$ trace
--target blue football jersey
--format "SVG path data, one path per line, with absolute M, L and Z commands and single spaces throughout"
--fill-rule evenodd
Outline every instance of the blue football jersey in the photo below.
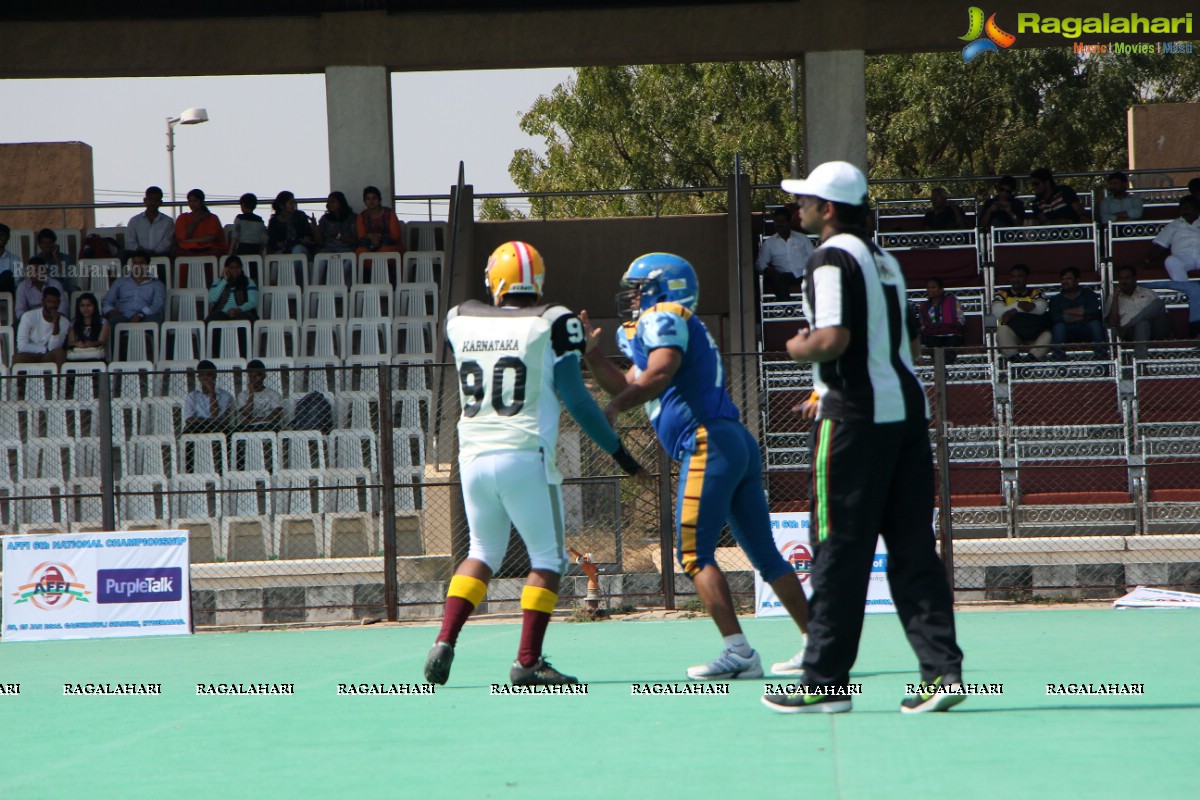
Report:
M 718 348 L 704 324 L 688 309 L 676 303 L 664 302 L 642 312 L 635 324 L 628 324 L 617 330 L 618 347 L 632 361 L 638 373 L 646 368 L 649 353 L 656 348 L 673 347 L 682 353 L 682 361 L 670 384 L 658 397 L 646 404 L 648 415 L 660 441 L 673 458 L 678 460 L 693 449 L 696 428 L 716 419 L 739 420 L 739 411 L 724 388 L 724 372 Z

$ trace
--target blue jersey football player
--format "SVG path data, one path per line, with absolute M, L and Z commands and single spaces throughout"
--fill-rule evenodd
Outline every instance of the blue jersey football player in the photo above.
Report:
M 604 412 L 613 420 L 621 412 L 643 403 L 662 446 L 681 466 L 675 513 L 677 556 L 725 640 L 724 651 L 712 662 L 687 669 L 688 677 L 696 681 L 762 677 L 760 655 L 750 647 L 739 625 L 727 581 L 715 561 L 715 547 L 726 523 L 762 578 L 769 584 L 803 632 L 807 625 L 807 603 L 797 576 L 774 545 L 762 482 L 762 463 L 758 444 L 739 420 L 739 412 L 724 388 L 724 370 L 716 343 L 695 313 L 699 285 L 692 264 L 677 255 L 653 252 L 634 260 L 620 282 L 625 291 L 618 295 L 619 313 L 633 317 L 617 333 L 619 348 L 634 364 L 624 373 L 595 347 L 600 331 L 588 325 L 586 312 L 580 315 L 589 331 L 588 351 L 585 358 L 596 380 L 613 397 Z M 800 675 L 802 649 L 793 659 L 773 665 L 774 674 Z

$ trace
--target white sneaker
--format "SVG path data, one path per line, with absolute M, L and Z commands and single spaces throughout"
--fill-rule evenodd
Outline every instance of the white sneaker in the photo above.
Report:
M 727 648 L 714 660 L 708 664 L 690 667 L 687 671 L 688 678 L 692 680 L 711 680 L 749 678 L 761 678 L 763 674 L 760 657 L 757 651 L 752 651 L 750 657 L 742 656 L 731 649 Z
M 802 641 L 802 647 L 792 658 L 786 661 L 773 663 L 771 670 L 772 674 L 778 676 L 795 676 L 803 674 L 803 657 L 807 644 L 806 635 Z

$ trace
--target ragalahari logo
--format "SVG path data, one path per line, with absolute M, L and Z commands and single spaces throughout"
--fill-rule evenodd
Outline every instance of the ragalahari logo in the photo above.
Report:
M 962 53 L 965 62 L 969 63 L 982 54 L 990 52 L 999 52 L 1000 48 L 1008 48 L 1015 42 L 1016 37 L 1000 28 L 995 21 L 996 14 L 993 14 L 984 21 L 984 13 L 981 8 L 973 6 L 968 9 L 969 25 L 968 33 L 958 38 L 969 43 L 963 49 Z M 981 36 L 986 33 L 986 37 Z
M 91 594 L 83 583 L 78 582 L 73 571 L 67 564 L 44 562 L 32 570 L 27 584 L 18 587 L 16 604 L 31 602 L 38 608 L 44 610 L 59 610 L 68 606 L 72 601 L 77 599 L 82 602 L 90 602 L 87 595 Z

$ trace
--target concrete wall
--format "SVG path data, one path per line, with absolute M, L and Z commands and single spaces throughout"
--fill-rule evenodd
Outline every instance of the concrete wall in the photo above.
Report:
M 0 203 L 7 205 L 33 205 L 90 203 L 94 201 L 92 146 L 81 142 L 57 143 L 34 143 L 0 144 Z M 94 212 L 90 209 L 48 209 L 12 212 L 0 210 L 0 221 L 15 229 L 66 228 L 81 229 L 94 226 Z
M 0 78 L 81 77 L 320 73 L 329 65 L 383 66 L 400 71 L 550 67 L 783 59 L 814 51 L 862 50 L 868 53 L 958 51 L 967 28 L 967 4 L 931 4 L 923 0 L 850 0 L 829 4 L 789 2 L 707 3 L 669 8 L 654 6 L 513 12 L 503 8 L 475 13 L 387 13 L 380 11 L 210 19 L 108 19 L 64 24 L 56 9 L 47 9 L 44 21 L 5 21 L 4 39 L 23 46 L 0 48 Z M 1048 14 L 1069 16 L 1129 15 L 1132 5 L 1116 0 L 1059 0 Z M 1186 8 L 1176 0 L 1143 0 L 1134 7 L 1142 17 L 1180 17 Z M 1018 34 L 1015 47 L 1070 47 L 1073 41 L 1058 34 Z M 1016 9 L 999 9 L 998 24 L 1016 34 Z M 1118 37 L 1123 41 L 1153 41 L 1194 37 L 1147 34 Z M 30 58 L 29 53 L 54 53 L 54 58 Z M 1086 42 L 1112 38 L 1096 35 L 1083 38 Z
M 696 269 L 701 287 L 698 312 L 715 337 L 723 338 L 730 309 L 727 215 L 719 214 L 657 218 L 649 217 L 609 219 L 494 221 L 473 224 L 473 250 L 465 263 L 457 267 L 458 279 L 466 282 L 470 297 L 486 299 L 482 274 L 489 254 L 507 240 L 525 240 L 539 249 L 546 263 L 546 298 L 576 311 L 587 309 L 594 323 L 605 329 L 604 347 L 613 349 L 611 335 L 616 323 L 615 295 L 620 290 L 619 279 L 632 260 L 643 254 L 656 251 L 676 253 L 690 261 Z M 722 341 L 722 346 L 728 353 L 729 341 Z
M 1130 169 L 1151 169 L 1200 164 L 1200 140 L 1196 137 L 1200 128 L 1200 103 L 1178 103 L 1132 106 L 1127 113 Z M 1186 186 L 1187 182 L 1199 174 L 1194 173 L 1172 173 L 1159 176 L 1137 177 L 1137 188 L 1153 188 L 1157 186 Z

